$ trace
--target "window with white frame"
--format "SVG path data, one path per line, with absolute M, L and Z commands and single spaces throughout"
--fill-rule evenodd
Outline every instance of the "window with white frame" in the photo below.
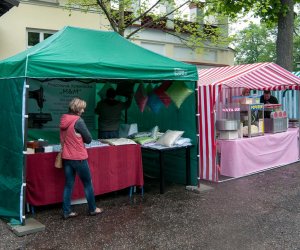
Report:
M 54 34 L 57 31 L 49 30 L 45 30 L 31 29 L 27 29 L 27 46 L 28 48 L 33 46 L 43 41 L 47 38 Z

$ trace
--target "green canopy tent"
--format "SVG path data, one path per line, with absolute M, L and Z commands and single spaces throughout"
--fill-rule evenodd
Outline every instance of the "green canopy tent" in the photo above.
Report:
M 24 222 L 24 197 L 26 174 L 26 149 L 27 135 L 28 89 L 32 80 L 40 80 L 44 83 L 53 79 L 103 82 L 119 80 L 120 85 L 128 80 L 149 83 L 158 83 L 165 80 L 174 81 L 183 81 L 191 85 L 194 90 L 198 78 L 196 66 L 179 62 L 152 52 L 136 45 L 128 41 L 115 32 L 91 30 L 68 26 L 37 45 L 10 58 L 0 61 L 0 91 L 1 95 L 0 102 L 2 107 L 1 111 L 0 140 L 0 216 L 14 218 Z M 163 128 L 175 128 L 187 131 L 187 135 L 193 139 L 193 143 L 197 144 L 196 135 L 196 97 L 189 97 L 185 103 L 178 109 L 174 105 L 156 115 L 138 112 L 137 108 L 130 108 L 128 116 L 133 122 L 137 121 L 149 123 L 151 119 Z M 196 161 L 197 156 L 196 149 L 192 158 Z M 196 168 L 196 163 L 192 163 L 192 167 Z

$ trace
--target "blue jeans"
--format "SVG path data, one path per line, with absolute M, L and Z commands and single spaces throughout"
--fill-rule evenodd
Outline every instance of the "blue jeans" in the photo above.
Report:
M 76 173 L 77 173 L 82 183 L 83 183 L 85 195 L 88 203 L 89 212 L 91 212 L 95 211 L 96 207 L 93 187 L 92 184 L 90 172 L 87 160 L 68 160 L 64 159 L 63 162 L 64 169 L 65 175 L 65 183 L 63 197 L 63 211 L 64 215 L 67 215 L 71 213 L 71 197 L 73 189 Z

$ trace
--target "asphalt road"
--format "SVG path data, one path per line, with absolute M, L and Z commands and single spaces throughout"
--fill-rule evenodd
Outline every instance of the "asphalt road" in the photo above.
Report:
M 160 195 L 158 182 L 152 179 L 146 181 L 144 198 L 137 194 L 131 202 L 125 191 L 97 197 L 97 204 L 105 209 L 105 213 L 99 216 L 93 217 L 86 215 L 86 204 L 76 205 L 74 210 L 80 213 L 78 217 L 62 221 L 60 205 L 36 208 L 36 213 L 32 216 L 47 227 L 45 231 L 20 237 L 11 232 L 5 221 L 0 221 L 0 249 L 143 249 L 246 249 L 300 249 L 300 164 L 298 163 L 236 180 L 215 184 L 205 182 L 205 185 L 210 185 L 214 189 L 199 193 L 187 191 L 183 185 L 168 184 L 166 194 Z

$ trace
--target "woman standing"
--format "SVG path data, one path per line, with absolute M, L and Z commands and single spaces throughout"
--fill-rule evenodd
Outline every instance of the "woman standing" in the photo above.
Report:
M 84 120 L 80 117 L 84 111 L 87 102 L 78 98 L 74 98 L 69 104 L 69 113 L 62 115 L 60 122 L 60 139 L 62 147 L 62 156 L 65 175 L 65 183 L 63 197 L 63 218 L 65 219 L 75 217 L 79 214 L 71 210 L 71 197 L 76 174 L 77 173 L 84 186 L 84 190 L 88 205 L 89 215 L 96 215 L 102 213 L 104 210 L 96 207 L 94 194 L 89 167 L 87 160 L 88 156 L 84 143 L 90 143 L 92 139 L 91 135 L 85 124 Z

